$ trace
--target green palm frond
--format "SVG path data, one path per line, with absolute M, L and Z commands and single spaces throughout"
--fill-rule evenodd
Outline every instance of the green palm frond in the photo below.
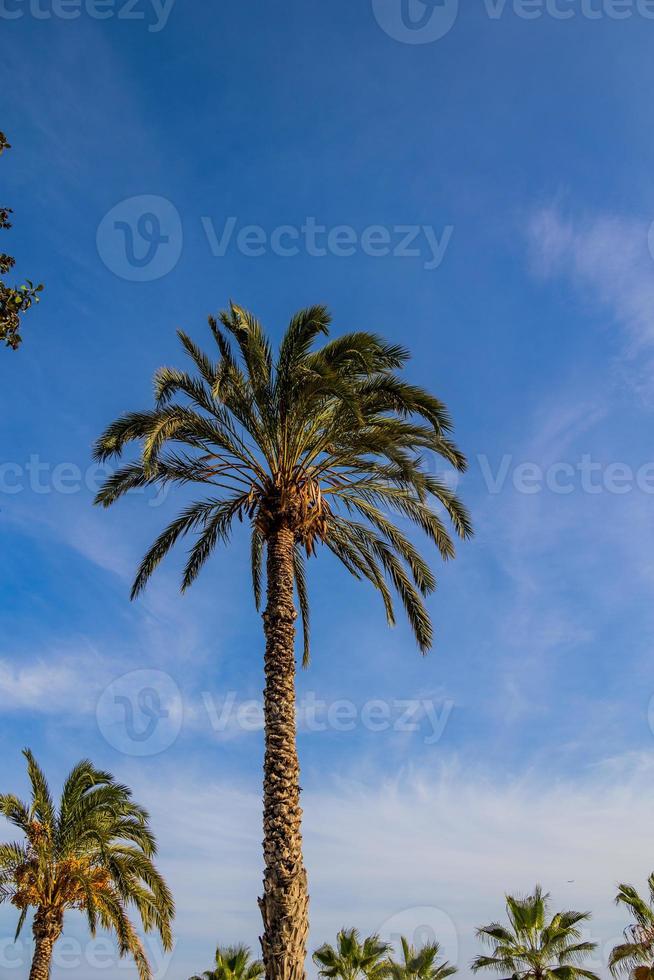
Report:
M 631 974 L 635 967 L 643 965 L 651 965 L 652 956 L 651 951 L 648 947 L 641 943 L 637 942 L 626 942 L 615 946 L 611 952 L 609 960 L 609 967 L 612 973 L 616 976 L 627 974 Z
M 49 787 L 44 774 L 29 749 L 24 749 L 23 754 L 27 762 L 27 769 L 32 789 L 32 800 L 31 811 L 51 834 L 54 829 L 55 817 L 54 806 Z
M 186 590 L 195 580 L 201 569 L 215 548 L 218 542 L 227 543 L 229 539 L 233 519 L 247 506 L 247 495 L 241 495 L 222 502 L 216 501 L 211 511 L 202 518 L 201 530 L 190 552 L 184 570 L 182 582 L 182 591 Z
M 251 568 L 253 591 L 257 613 L 261 609 L 262 592 L 263 560 L 265 549 L 265 539 L 259 528 L 253 524 L 251 531 Z
M 0 870 L 4 873 L 10 872 L 24 863 L 28 860 L 28 851 L 25 845 L 19 843 L 14 842 L 10 843 L 0 843 Z
M 302 663 L 306 668 L 310 661 L 310 612 L 304 559 L 302 554 L 298 547 L 295 547 L 293 556 L 294 566 L 294 576 L 302 625 L 303 639 L 303 654 Z
M 26 804 L 13 794 L 0 794 L 0 814 L 26 834 L 28 833 L 31 820 L 29 809 Z
M 648 904 L 638 893 L 634 886 L 627 884 L 620 884 L 618 887 L 618 893 L 615 900 L 617 904 L 626 905 L 630 910 L 638 925 L 648 927 L 654 924 L 654 913 L 651 904 Z

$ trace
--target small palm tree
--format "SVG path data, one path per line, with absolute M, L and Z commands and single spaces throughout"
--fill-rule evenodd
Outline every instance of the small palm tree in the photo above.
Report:
M 259 322 L 249 313 L 235 305 L 209 323 L 217 347 L 215 361 L 181 331 L 179 337 L 196 370 L 192 373 L 164 366 L 155 374 L 155 409 L 125 414 L 108 427 L 95 446 L 95 458 L 101 462 L 120 456 L 131 441 L 141 442 L 141 455 L 108 478 L 95 500 L 107 508 L 131 489 L 153 485 L 197 485 L 206 497 L 190 504 L 160 534 L 141 562 L 132 590 L 132 598 L 139 594 L 160 562 L 184 535 L 196 533 L 183 574 L 182 589 L 188 589 L 215 548 L 227 544 L 236 521 L 249 522 L 253 587 L 256 607 L 260 608 L 265 567 L 267 602 L 263 617 L 265 640 L 264 889 L 260 904 L 263 921 L 262 950 L 268 980 L 303 980 L 308 930 L 308 891 L 302 853 L 299 771 L 296 742 L 295 666 L 295 592 L 303 624 L 305 665 L 309 658 L 309 608 L 304 560 L 322 547 L 332 552 L 355 578 L 369 581 L 381 594 L 389 623 L 394 623 L 393 590 L 399 595 L 422 653 L 432 645 L 432 625 L 423 599 L 435 589 L 434 574 L 411 540 L 393 522 L 397 515 L 411 520 L 446 559 L 454 557 L 454 544 L 442 515 L 447 515 L 456 533 L 464 539 L 472 533 L 467 513 L 451 489 L 428 469 L 425 453 L 434 453 L 462 471 L 467 463 L 450 438 L 452 424 L 446 406 L 432 394 L 398 377 L 409 353 L 367 332 L 349 333 L 315 348 L 318 336 L 328 334 L 329 314 L 318 305 L 293 316 L 275 356 Z
M 392 959 L 389 960 L 390 969 L 389 974 L 391 980 L 443 980 L 457 972 L 457 968 L 447 961 L 439 962 L 440 946 L 437 942 L 427 944 L 416 950 L 403 935 L 401 941 L 403 957 L 403 962 L 397 962 Z
M 341 980 L 381 980 L 388 975 L 389 967 L 387 956 L 391 947 L 380 940 L 378 935 L 369 936 L 361 942 L 359 931 L 354 929 L 342 929 L 337 935 L 337 943 L 335 948 L 326 942 L 313 953 L 313 961 L 319 968 L 319 975 L 328 978 L 337 978 Z
M 654 873 L 648 878 L 649 902 L 645 901 L 632 885 L 620 884 L 616 900 L 617 904 L 626 905 L 636 922 L 625 930 L 625 942 L 614 947 L 609 958 L 609 967 L 615 977 L 625 973 L 632 980 L 654 980 Z
M 157 851 L 147 812 L 132 801 L 130 790 L 84 759 L 75 766 L 65 781 L 58 809 L 54 805 L 45 776 L 29 750 L 24 750 L 31 787 L 31 804 L 26 804 L 13 794 L 0 795 L 0 814 L 24 833 L 25 842 L 0 844 L 0 901 L 8 900 L 21 912 L 15 936 L 19 936 L 30 907 L 35 910 L 32 929 L 36 945 L 29 980 L 48 980 L 53 948 L 62 931 L 66 910 L 75 909 L 85 913 L 92 936 L 98 924 L 116 934 L 120 955 L 132 955 L 141 980 L 149 980 L 151 972 L 142 944 L 127 914 L 130 904 L 137 909 L 145 932 L 156 929 L 166 950 L 172 949 L 171 922 L 175 907 L 170 892 L 151 860 Z
M 200 976 L 194 976 L 190 980 L 257 980 L 264 975 L 265 970 L 261 960 L 251 960 L 251 952 L 248 946 L 241 945 L 225 947 L 217 947 L 215 955 L 215 966 L 211 969 L 206 971 Z
M 537 885 L 533 894 L 523 898 L 506 895 L 506 908 L 510 925 L 509 929 L 496 922 L 477 930 L 477 936 L 492 947 L 491 956 L 478 956 L 472 963 L 473 973 L 485 968 L 509 975 L 515 980 L 576 980 L 580 978 L 598 980 L 597 975 L 581 966 L 585 957 L 596 949 L 597 944 L 580 940 L 580 924 L 589 920 L 591 914 L 571 911 L 559 912 L 549 918 L 549 895 L 542 892 L 541 887 Z

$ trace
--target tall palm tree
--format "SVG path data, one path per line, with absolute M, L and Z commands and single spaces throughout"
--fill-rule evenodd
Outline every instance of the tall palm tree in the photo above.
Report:
M 426 944 L 419 949 L 415 949 L 403 935 L 401 941 L 403 957 L 403 962 L 397 962 L 391 959 L 389 975 L 392 980 L 443 980 L 457 972 L 457 968 L 447 961 L 438 962 L 440 953 L 440 945 L 436 942 Z
M 319 976 L 341 980 L 381 980 L 388 975 L 389 967 L 387 956 L 391 947 L 380 940 L 379 935 L 372 935 L 361 941 L 358 929 L 342 929 L 337 935 L 337 943 L 335 948 L 326 942 L 313 953 L 313 961 L 319 968 Z
M 252 960 L 250 948 L 243 945 L 224 947 L 217 947 L 215 955 L 215 966 L 211 969 L 206 971 L 200 976 L 194 976 L 190 980 L 259 980 L 265 973 L 263 963 L 259 960 Z
M 522 898 L 506 895 L 506 908 L 510 925 L 508 929 L 499 923 L 493 923 L 477 930 L 477 936 L 492 947 L 491 956 L 478 956 L 472 963 L 473 972 L 488 969 L 501 973 L 510 973 L 513 980 L 577 980 L 583 978 L 599 980 L 596 974 L 581 965 L 586 957 L 596 949 L 597 943 L 580 941 L 581 931 L 579 925 L 590 920 L 590 914 L 572 911 L 557 912 L 549 919 L 549 896 L 537 885 L 533 894 Z
M 313 348 L 318 337 L 328 333 L 329 315 L 320 305 L 301 311 L 291 319 L 276 356 L 259 323 L 251 314 L 234 305 L 209 323 L 217 348 L 215 361 L 181 331 L 178 336 L 195 369 L 192 373 L 164 366 L 155 374 L 155 409 L 126 414 L 111 424 L 96 444 L 95 458 L 102 462 L 121 455 L 129 442 L 141 441 L 140 456 L 109 477 L 96 498 L 106 508 L 131 489 L 149 485 L 200 484 L 210 495 L 187 506 L 160 535 L 140 563 L 131 596 L 139 595 L 153 571 L 177 541 L 192 531 L 197 533 L 183 573 L 182 590 L 189 587 L 216 546 L 227 543 L 235 520 L 250 522 L 252 576 L 256 609 L 260 609 L 264 560 L 267 579 L 267 602 L 263 617 L 265 638 L 264 893 L 260 901 L 263 922 L 262 951 L 268 980 L 299 980 L 303 977 L 308 929 L 308 892 L 302 857 L 300 793 L 295 720 L 295 588 L 303 626 L 305 665 L 309 658 L 309 613 L 304 558 L 315 555 L 319 545 L 331 551 L 356 578 L 369 580 L 381 595 L 389 623 L 394 623 L 392 589 L 400 596 L 422 653 L 432 645 L 432 626 L 422 598 L 436 588 L 433 573 L 412 542 L 395 525 L 391 515 L 404 515 L 425 533 L 445 560 L 454 556 L 454 545 L 442 518 L 431 505 L 435 501 L 463 539 L 472 533 L 467 513 L 445 482 L 428 472 L 425 453 L 438 454 L 458 470 L 465 470 L 465 459 L 448 436 L 453 425 L 442 401 L 397 376 L 409 354 L 369 333 L 350 333 Z
M 138 912 L 145 932 L 156 928 L 167 951 L 172 948 L 171 925 L 175 907 L 170 892 L 152 860 L 157 851 L 147 812 L 131 800 L 131 790 L 115 781 L 111 774 L 97 769 L 87 760 L 82 760 L 71 771 L 64 785 L 59 805 L 56 809 L 45 776 L 29 750 L 24 750 L 32 792 L 29 805 L 12 794 L 0 794 L 0 814 L 24 833 L 24 842 L 0 844 L 0 901 L 9 900 L 20 912 L 15 938 L 20 934 L 30 907 L 35 910 L 32 929 L 35 945 L 29 980 L 48 980 L 53 948 L 62 931 L 66 910 L 75 909 L 85 912 L 91 934 L 95 935 L 97 925 L 116 933 L 120 955 L 132 955 L 142 980 L 149 980 L 151 972 L 142 944 L 127 914 L 132 904 Z
M 615 903 L 627 906 L 635 921 L 625 931 L 625 942 L 614 947 L 609 958 L 609 966 L 612 973 L 616 976 L 627 974 L 631 980 L 654 980 L 654 873 L 648 878 L 649 902 L 643 899 L 632 885 L 620 884 Z

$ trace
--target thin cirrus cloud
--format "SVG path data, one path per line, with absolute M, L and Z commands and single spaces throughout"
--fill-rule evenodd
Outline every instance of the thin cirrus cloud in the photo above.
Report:
M 612 214 L 599 214 L 569 217 L 556 205 L 536 210 L 528 220 L 527 229 L 532 271 L 547 279 L 558 277 L 566 280 L 593 304 L 599 303 L 623 329 L 628 353 L 633 354 L 654 344 L 654 260 L 650 251 L 652 238 L 649 221 Z
M 28 711 L 40 714 L 56 714 L 62 711 L 74 709 L 81 712 L 91 711 L 94 705 L 93 690 L 100 684 L 101 666 L 96 656 L 92 653 L 88 656 L 66 656 L 37 660 L 29 664 L 16 663 L 7 659 L 0 659 L 0 709 L 4 711 Z M 92 672 L 96 679 L 92 685 L 87 681 Z

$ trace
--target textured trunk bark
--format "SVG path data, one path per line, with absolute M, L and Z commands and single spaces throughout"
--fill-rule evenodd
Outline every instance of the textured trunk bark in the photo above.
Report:
M 35 942 L 35 948 L 29 976 L 29 980 L 49 980 L 50 976 L 51 962 L 54 945 L 61 932 L 61 925 L 58 917 L 51 917 L 40 907 L 35 914 L 33 926 L 33 934 Z
M 308 905 L 307 878 L 302 859 L 302 850 L 299 770 L 296 743 L 295 663 L 295 621 L 293 565 L 294 536 L 290 528 L 283 526 L 274 531 L 267 542 L 267 606 L 263 616 L 266 641 L 264 706 L 265 722 L 264 795 L 264 895 L 259 901 L 264 927 L 261 942 L 267 980 L 303 980 L 305 973 L 306 945 L 308 934 Z
M 50 976 L 50 968 L 54 941 L 46 936 L 36 940 L 36 945 L 29 976 L 29 980 L 49 980 Z

